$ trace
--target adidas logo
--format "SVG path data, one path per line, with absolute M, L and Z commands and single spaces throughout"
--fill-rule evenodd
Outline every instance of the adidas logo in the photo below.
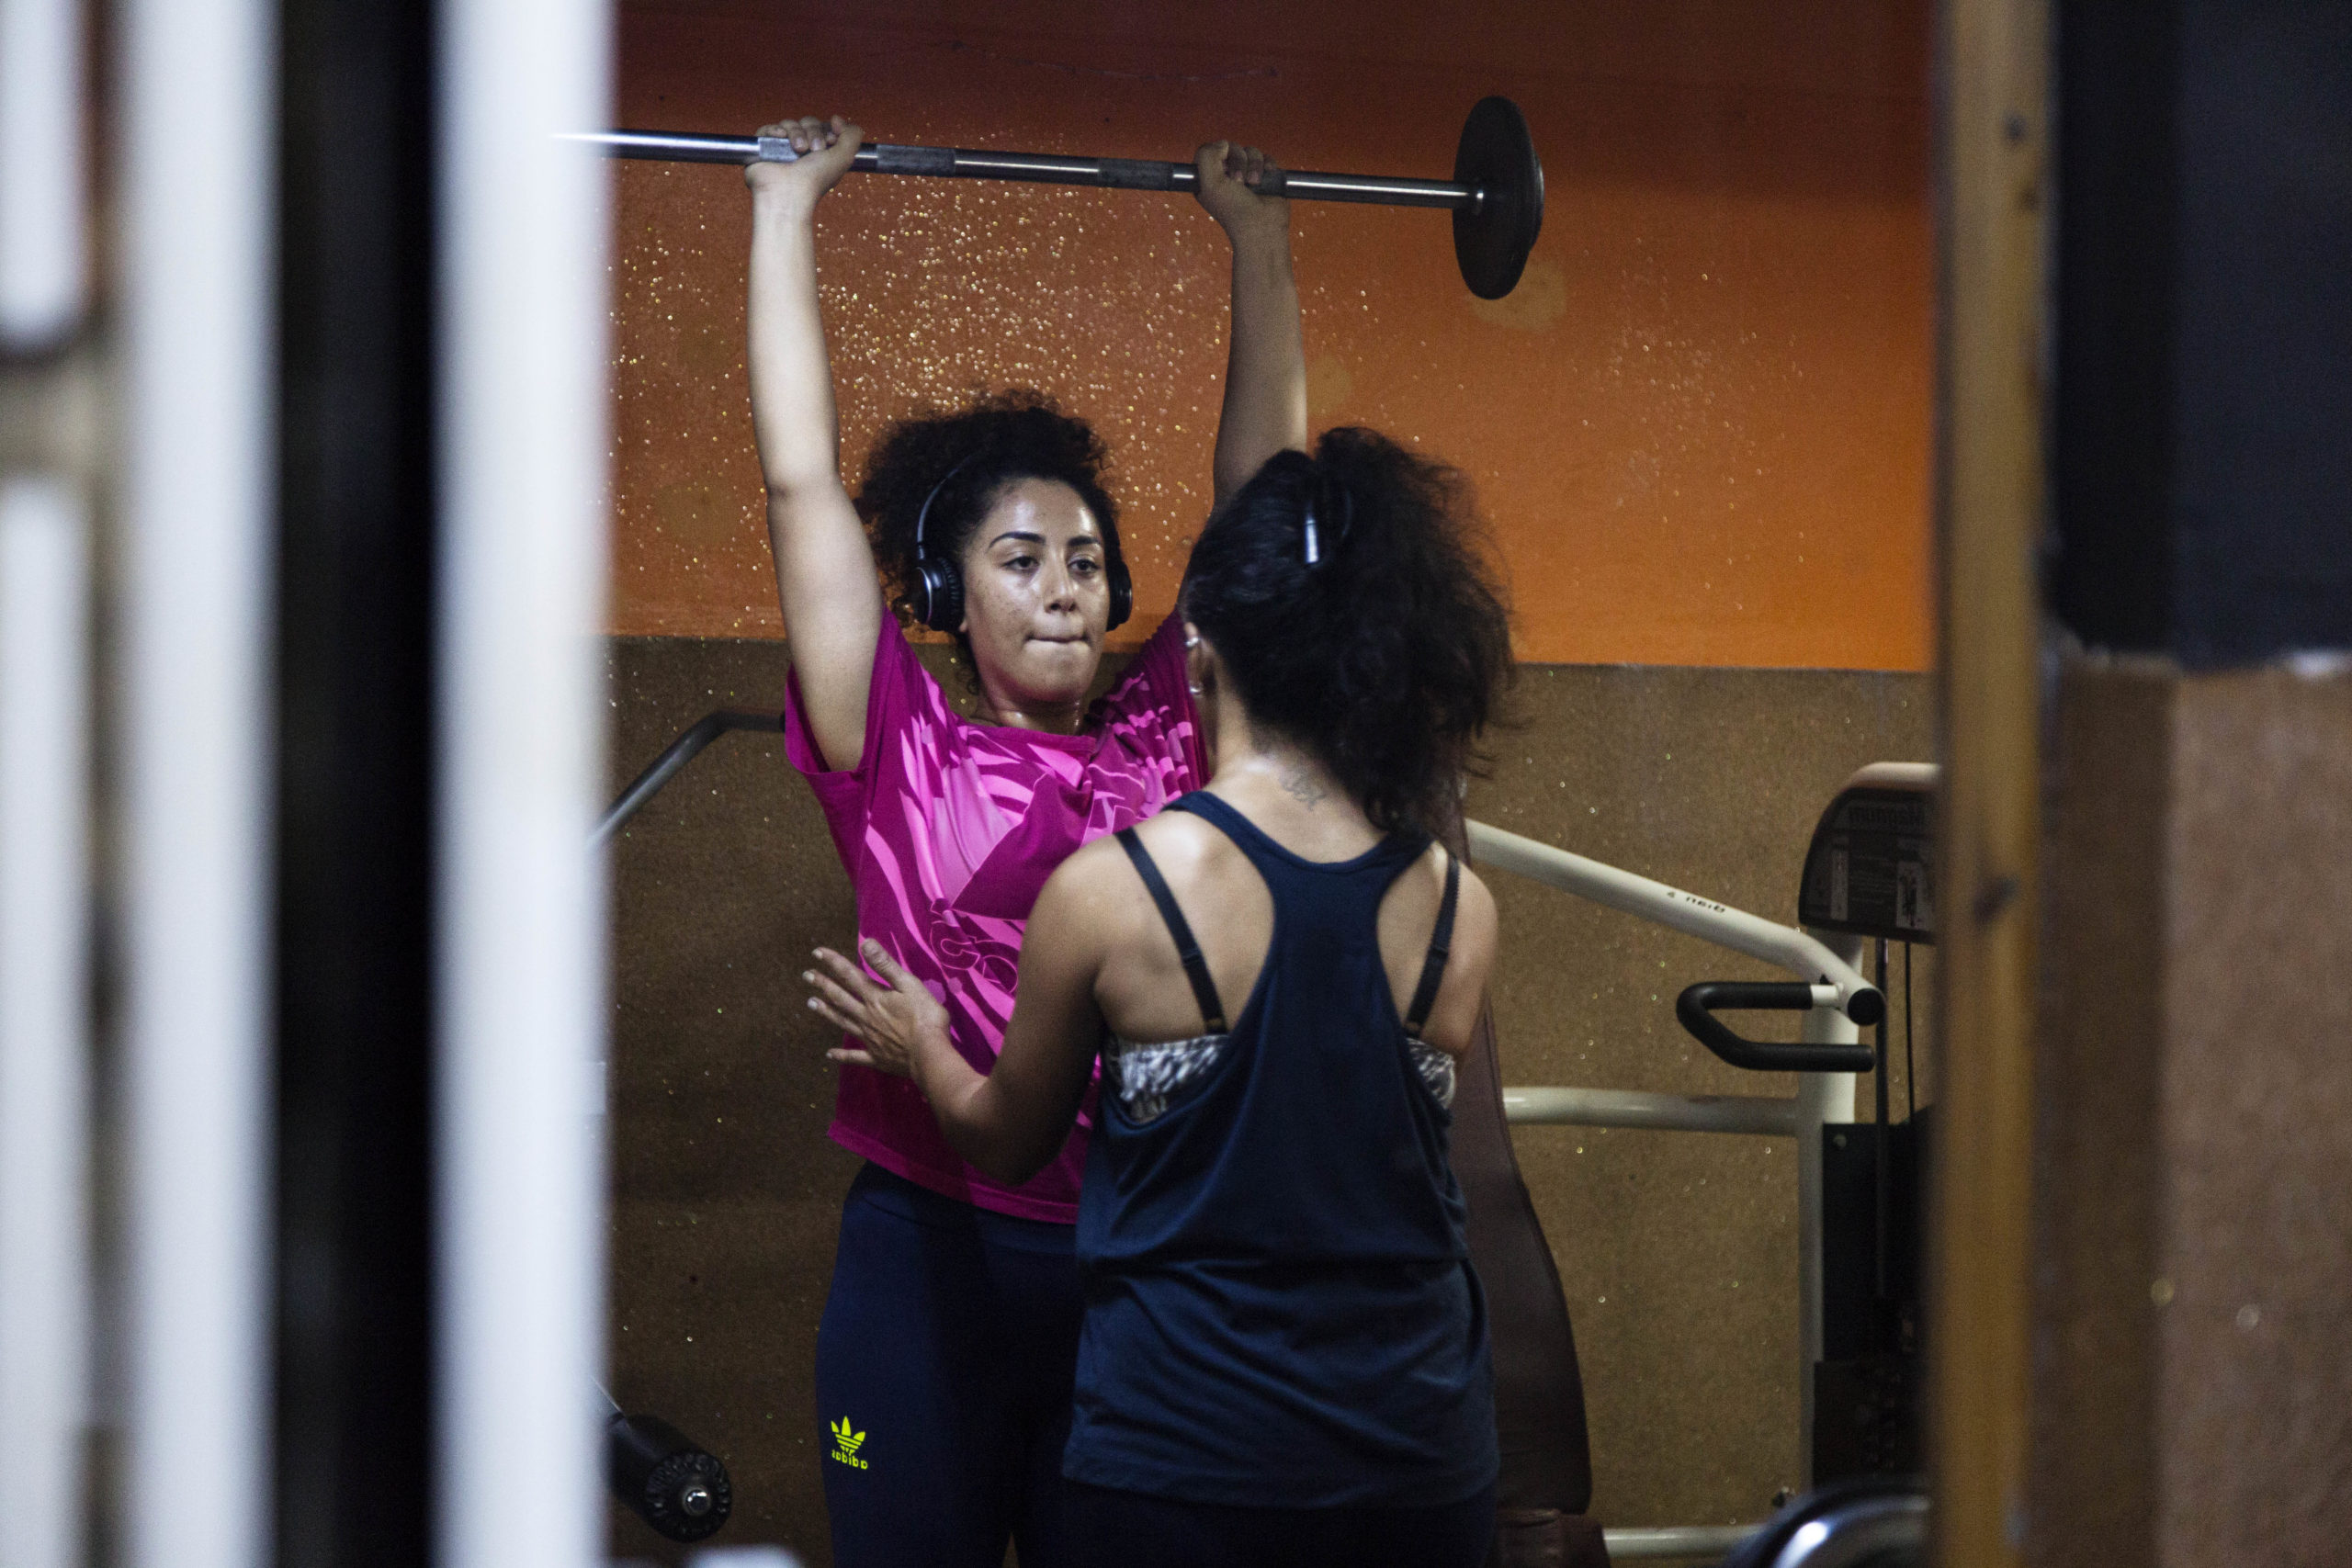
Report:
M 830 1457 L 835 1461 L 862 1470 L 870 1469 L 869 1462 L 857 1457 L 858 1450 L 865 1439 L 866 1433 L 853 1430 L 845 1416 L 837 1422 L 829 1424 L 828 1429 L 833 1447 Z

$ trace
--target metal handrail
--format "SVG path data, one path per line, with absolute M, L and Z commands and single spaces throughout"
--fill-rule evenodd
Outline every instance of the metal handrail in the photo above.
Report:
M 780 713 L 724 709 L 707 714 L 675 739 L 616 798 L 590 839 L 591 848 L 601 846 L 662 788 L 673 776 L 721 735 L 742 729 L 780 734 L 785 724 Z
M 1502 869 L 1778 966 L 1801 980 L 1832 987 L 1837 995 L 1831 1004 L 1859 1023 L 1875 1022 L 1883 1003 L 1876 986 L 1813 933 L 1778 924 L 1622 869 L 1477 821 L 1465 823 L 1472 861 Z
M 1604 1529 L 1602 1535 L 1611 1561 L 1700 1558 L 1718 1559 L 1744 1545 L 1765 1527 L 1760 1525 Z
M 1930 1501 L 1923 1493 L 1900 1495 L 1861 1497 L 1838 1504 L 1796 1528 L 1770 1568 L 1863 1568 L 1867 1565 L 1918 1562 L 1927 1545 Z
M 1795 1097 L 1706 1096 L 1562 1087 L 1507 1087 L 1502 1090 L 1506 1120 L 1513 1124 L 1571 1125 L 1635 1130 L 1679 1131 L 1793 1137 L 1798 1131 Z

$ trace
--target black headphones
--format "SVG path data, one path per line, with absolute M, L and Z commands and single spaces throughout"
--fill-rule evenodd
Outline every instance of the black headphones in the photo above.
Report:
M 944 556 L 932 557 L 925 545 L 928 513 L 940 492 L 955 476 L 983 455 L 985 448 L 973 452 L 949 468 L 931 489 L 919 511 L 914 540 L 915 562 L 913 581 L 908 585 L 910 608 L 920 625 L 935 631 L 954 632 L 963 621 L 964 588 L 957 564 Z M 1131 577 L 1120 548 L 1114 525 L 1105 518 L 1103 527 L 1109 601 L 1108 628 L 1115 628 L 1132 617 L 1134 598 Z

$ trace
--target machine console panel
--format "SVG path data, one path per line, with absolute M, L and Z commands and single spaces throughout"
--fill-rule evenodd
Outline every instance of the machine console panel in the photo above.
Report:
M 1816 827 L 1807 852 L 1800 891 L 1799 923 L 1806 928 L 1905 942 L 1932 943 L 1937 903 L 1933 869 L 1933 818 L 1938 770 L 1931 764 L 1881 763 L 1860 770 L 1837 795 Z

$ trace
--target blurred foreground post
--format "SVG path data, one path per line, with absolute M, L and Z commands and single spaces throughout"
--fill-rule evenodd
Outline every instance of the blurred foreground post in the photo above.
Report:
M 266 1561 L 267 1396 L 267 811 L 271 749 L 267 691 L 271 484 L 273 6 L 257 0 L 127 0 L 119 12 L 118 200 L 122 459 L 116 701 L 122 843 L 128 1451 L 121 1484 L 126 1561 L 136 1568 L 248 1568 Z
M 605 1013 L 603 878 L 585 845 L 594 826 L 602 771 L 599 630 L 605 572 L 605 167 L 590 151 L 554 140 L 558 131 L 605 120 L 611 20 L 605 5 L 475 0 L 440 14 L 440 525 L 438 963 L 441 1568 L 576 1568 L 602 1555 L 595 1385 L 603 1328 L 601 1130 L 582 1111 L 577 1088 L 598 1052 Z
M 74 0 L 0 0 L 0 1563 L 9 1568 L 78 1568 L 83 1557 L 91 1343 L 89 925 L 90 921 L 90 493 L 95 412 L 85 346 L 79 341 L 87 299 L 87 214 L 81 9 Z
M 0 479 L 0 1563 L 9 1568 L 77 1568 L 82 1559 L 83 1463 L 89 1369 L 88 820 L 87 513 L 76 487 L 53 475 Z

